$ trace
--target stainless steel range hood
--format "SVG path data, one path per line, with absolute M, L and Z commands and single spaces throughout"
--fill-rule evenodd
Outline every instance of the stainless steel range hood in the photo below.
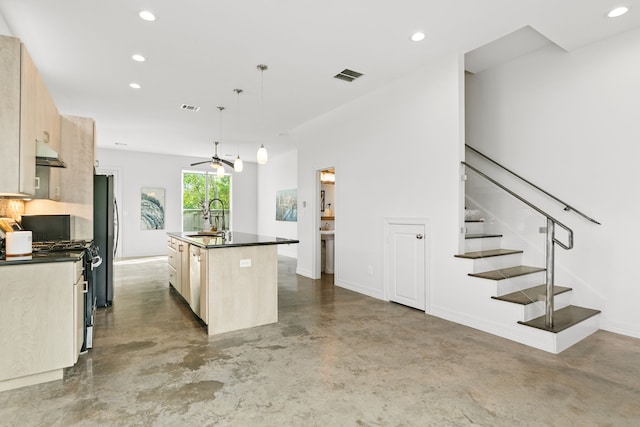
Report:
M 57 152 L 50 147 L 47 141 L 40 140 L 36 140 L 36 165 L 39 166 L 55 167 L 66 168 L 67 166 L 63 160 L 59 156 Z

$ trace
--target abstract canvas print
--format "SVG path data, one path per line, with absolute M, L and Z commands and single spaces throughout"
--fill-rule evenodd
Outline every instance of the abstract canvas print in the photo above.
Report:
M 291 190 L 281 190 L 276 192 L 276 221 L 297 221 L 297 189 L 293 189 Z
M 141 230 L 159 230 L 165 228 L 165 190 L 162 188 L 141 188 Z

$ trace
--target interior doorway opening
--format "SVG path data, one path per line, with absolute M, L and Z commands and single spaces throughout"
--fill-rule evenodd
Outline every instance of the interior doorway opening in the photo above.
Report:
M 329 167 L 319 171 L 320 188 L 319 215 L 320 222 L 319 231 L 320 235 L 318 240 L 319 244 L 321 280 L 326 283 L 334 284 L 335 270 L 335 249 L 336 217 L 335 213 L 336 187 L 336 176 L 334 167 Z

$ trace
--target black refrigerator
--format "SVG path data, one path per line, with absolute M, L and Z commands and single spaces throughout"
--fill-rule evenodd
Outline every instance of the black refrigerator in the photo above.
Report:
M 116 226 L 117 214 L 116 203 L 114 195 L 114 177 L 111 175 L 94 175 L 94 204 L 93 208 L 94 240 L 94 245 L 97 246 L 102 262 L 94 271 L 95 275 L 94 291 L 96 307 L 107 307 L 112 305 L 114 293 L 113 288 L 113 261 L 117 245 L 117 224 Z

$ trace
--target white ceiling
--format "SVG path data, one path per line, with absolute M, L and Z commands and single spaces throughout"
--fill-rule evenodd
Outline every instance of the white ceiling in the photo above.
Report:
M 245 161 L 253 161 L 259 144 L 265 142 L 271 156 L 296 147 L 287 132 L 450 52 L 466 53 L 527 26 L 567 51 L 640 26 L 640 0 L 179 0 L 0 0 L 0 11 L 12 35 L 21 38 L 29 50 L 61 113 L 96 118 L 99 147 L 193 156 L 195 160 L 213 155 L 213 140 L 220 140 L 220 114 L 216 107 L 223 105 L 220 156 L 234 156 L 238 151 Z M 351 84 L 332 77 L 346 67 L 365 75 Z M 607 11 L 621 4 L 631 6 L 630 12 L 617 19 L 606 18 Z M 156 22 L 144 22 L 137 14 L 145 8 L 157 16 Z M 427 38 L 418 44 L 409 40 L 412 31 L 423 30 Z M 184 103 L 202 107 L 197 113 L 178 108 Z M 148 58 L 143 64 L 130 59 L 135 52 Z M 255 68 L 259 64 L 269 65 L 263 75 Z M 128 88 L 132 81 L 143 86 L 138 91 Z M 244 89 L 238 104 L 234 88 Z

